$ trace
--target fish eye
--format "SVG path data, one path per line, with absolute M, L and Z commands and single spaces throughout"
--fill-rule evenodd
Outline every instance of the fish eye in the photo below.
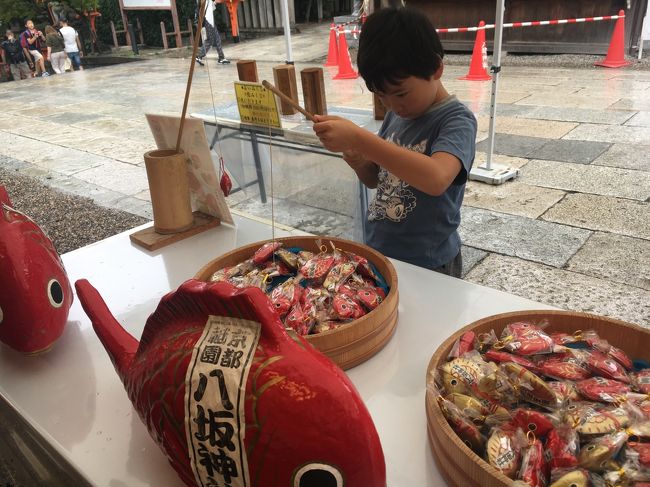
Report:
M 528 429 L 531 431 L 535 431 L 537 429 L 537 425 L 534 423 L 529 423 L 528 425 Z
M 457 379 L 452 379 L 451 378 L 450 383 L 452 386 L 456 386 L 458 383 Z
M 309 463 L 299 468 L 294 475 L 292 485 L 294 487 L 344 487 L 343 475 L 335 466 L 323 463 Z
M 63 290 L 59 282 L 55 279 L 51 279 L 47 285 L 47 293 L 50 304 L 55 308 L 61 307 L 64 301 L 64 295 Z
M 592 451 L 596 448 L 595 445 L 590 445 L 585 449 L 588 451 Z

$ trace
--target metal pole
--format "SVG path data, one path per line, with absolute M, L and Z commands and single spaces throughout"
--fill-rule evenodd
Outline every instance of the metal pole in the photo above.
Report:
M 495 23 L 495 33 L 493 49 L 493 58 L 490 70 L 492 74 L 492 88 L 491 95 L 490 118 L 488 141 L 488 148 L 486 166 L 488 172 L 491 168 L 494 145 L 496 118 L 496 112 L 498 81 L 501 68 L 501 52 L 504 12 L 505 8 L 504 4 L 504 0 L 497 0 L 496 16 Z
M 294 64 L 293 60 L 291 40 L 290 25 L 289 13 L 288 4 L 288 0 L 281 0 L 284 33 L 286 48 L 286 52 L 287 56 L 286 64 Z

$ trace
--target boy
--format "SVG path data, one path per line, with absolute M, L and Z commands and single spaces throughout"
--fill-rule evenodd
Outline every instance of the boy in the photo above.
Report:
M 477 122 L 471 111 L 447 92 L 441 82 L 443 71 L 443 48 L 432 24 L 424 15 L 413 9 L 382 9 L 368 17 L 360 35 L 357 65 L 368 88 L 379 96 L 388 111 L 378 136 L 342 118 L 330 116 L 317 116 L 314 130 L 327 150 L 343 153 L 343 157 L 367 188 L 377 188 L 375 198 L 369 205 L 364 238 L 367 244 L 388 256 L 459 278 L 462 270 L 461 241 L 457 230 L 460 223 L 460 212 L 465 186 L 474 159 Z
M 25 52 L 26 57 L 33 59 L 33 63 L 36 67 L 36 74 L 46 78 L 50 74 L 46 71 L 45 66 L 44 58 L 41 53 L 42 44 L 46 40 L 42 32 L 35 29 L 32 19 L 25 22 L 26 30 L 21 35 L 21 45 Z
M 2 58 L 4 63 L 9 65 L 13 79 L 17 81 L 24 79 L 30 78 L 32 73 L 26 61 L 21 45 L 14 37 L 14 34 L 9 28 L 6 32 L 6 40 L 2 42 L 1 47 Z
M 77 32 L 73 27 L 69 26 L 66 19 L 61 19 L 60 22 L 61 27 L 60 27 L 59 31 L 64 41 L 64 49 L 72 64 L 73 70 L 84 70 L 81 61 L 81 43 Z

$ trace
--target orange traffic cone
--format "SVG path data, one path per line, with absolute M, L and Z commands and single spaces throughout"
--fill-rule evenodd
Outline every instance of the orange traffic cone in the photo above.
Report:
M 610 43 L 605 60 L 595 63 L 596 66 L 600 66 L 612 68 L 617 68 L 626 66 L 632 64 L 624 59 L 624 38 L 625 34 L 624 15 L 624 11 L 620 10 L 618 14 L 619 18 L 617 19 Z
M 336 36 L 336 31 L 335 24 L 332 23 L 330 27 L 329 45 L 327 59 L 324 65 L 326 67 L 333 67 L 338 66 L 338 48 Z
M 468 74 L 460 78 L 462 80 L 483 81 L 490 80 L 491 78 L 487 71 L 487 50 L 485 36 L 485 29 L 479 29 L 477 33 Z M 485 22 L 481 20 L 479 24 L 479 28 L 485 26 Z
M 339 47 L 338 58 L 339 63 L 338 66 L 338 74 L 332 79 L 354 79 L 359 77 L 358 73 L 353 69 L 343 26 L 339 26 L 339 39 L 338 43 Z

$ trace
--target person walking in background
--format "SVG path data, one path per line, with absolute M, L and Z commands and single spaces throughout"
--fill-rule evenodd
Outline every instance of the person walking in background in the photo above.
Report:
M 36 68 L 36 75 L 46 77 L 50 75 L 45 69 L 44 58 L 40 51 L 43 45 L 45 38 L 42 32 L 35 29 L 33 21 L 30 19 L 25 22 L 26 30 L 21 34 L 20 41 L 26 56 L 33 60 L 33 63 Z
M 64 41 L 60 34 L 51 26 L 48 25 L 45 29 L 46 36 L 47 54 L 53 69 L 56 74 L 63 74 L 65 71 L 65 64 L 66 54 L 64 50 Z
M 64 48 L 65 52 L 72 63 L 74 70 L 84 70 L 81 61 L 82 54 L 81 53 L 81 45 L 77 31 L 72 27 L 68 25 L 67 19 L 61 19 L 60 24 L 61 24 L 60 33 L 64 41 Z
M 31 78 L 32 72 L 26 60 L 25 55 L 19 41 L 15 39 L 13 31 L 9 29 L 6 32 L 6 39 L 0 44 L 3 63 L 9 65 L 13 79 L 17 81 L 22 79 Z
M 206 3 L 206 14 L 201 27 L 197 25 L 197 29 L 203 27 L 206 28 L 207 40 L 203 42 L 196 60 L 197 63 L 202 66 L 204 65 L 204 59 L 211 47 L 215 47 L 217 50 L 219 64 L 229 64 L 230 62 L 225 56 L 222 48 L 220 35 L 216 27 L 216 22 L 214 18 L 215 1 L 211 0 Z M 195 12 L 195 18 L 194 22 L 198 25 L 199 13 L 199 1 L 197 0 Z

